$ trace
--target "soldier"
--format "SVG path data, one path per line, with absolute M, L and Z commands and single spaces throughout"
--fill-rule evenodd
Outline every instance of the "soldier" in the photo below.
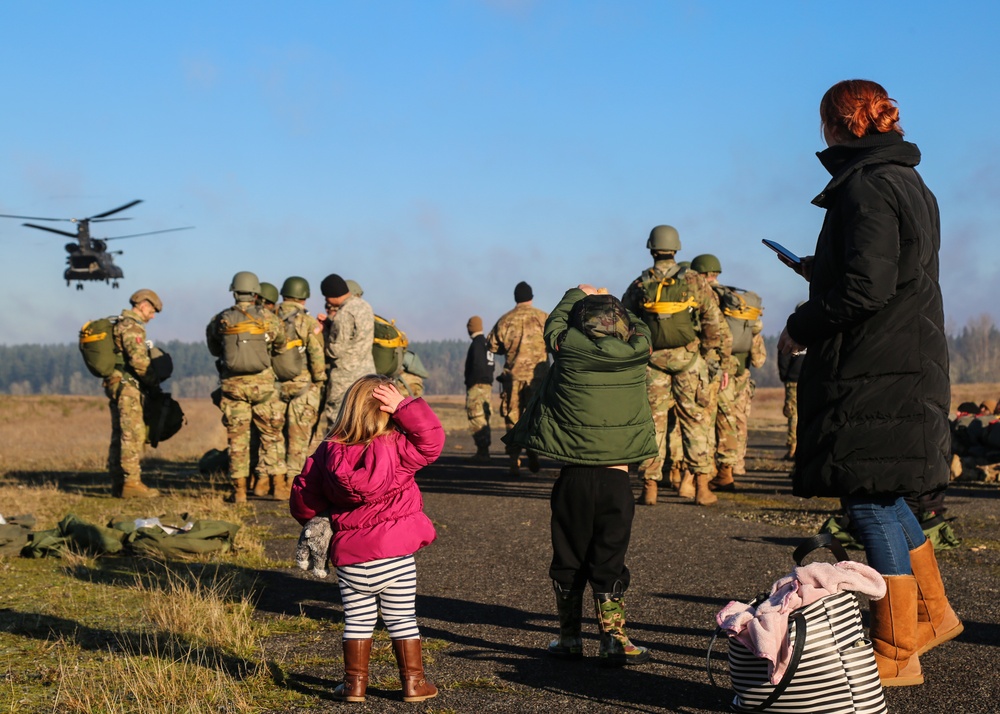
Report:
M 491 399 L 494 377 L 494 354 L 487 349 L 486 340 L 483 334 L 483 324 L 481 316 L 472 316 L 467 322 L 467 331 L 472 341 L 468 350 L 465 365 L 464 381 L 467 390 L 466 407 L 469 426 L 477 451 L 471 459 L 475 462 L 488 462 L 491 435 L 489 422 L 492 408 Z
M 783 458 L 787 460 L 793 460 L 796 451 L 798 414 L 797 407 L 797 385 L 806 353 L 804 351 L 794 353 L 790 352 L 786 353 L 778 352 L 778 369 L 779 377 L 783 383 L 785 395 L 783 409 L 783 413 L 787 420 L 787 430 L 786 441 L 787 451 Z
M 695 497 L 697 505 L 711 505 L 718 500 L 707 486 L 714 473 L 713 455 L 714 443 L 709 405 L 714 381 L 721 372 L 721 360 L 728 356 L 728 349 L 723 343 L 722 317 L 709 286 L 697 272 L 681 269 L 674 259 L 681 246 L 677 229 L 667 225 L 653 227 L 646 243 L 655 264 L 640 275 L 627 289 L 622 300 L 626 308 L 643 319 L 651 331 L 653 348 L 647 370 L 647 389 L 655 425 L 658 455 L 639 467 L 644 483 L 639 502 L 648 506 L 656 503 L 658 482 L 662 479 L 664 465 L 670 459 L 667 426 L 668 411 L 675 407 L 681 433 L 685 470 L 679 493 L 683 497 Z
M 214 316 L 206 328 L 206 340 L 210 353 L 218 358 L 221 381 L 221 408 L 229 446 L 229 474 L 235 492 L 226 500 L 235 503 L 246 503 L 250 463 L 250 435 L 252 422 L 259 432 L 261 444 L 257 468 L 257 479 L 284 478 L 286 470 L 283 438 L 278 417 L 281 404 L 274 371 L 271 365 L 272 355 L 286 345 L 286 337 L 283 325 L 274 314 L 258 306 L 256 302 L 261 290 L 257 276 L 253 272 L 242 271 L 235 274 L 229 290 L 234 294 L 235 305 Z
M 146 429 L 143 416 L 143 405 L 147 391 L 158 388 L 160 379 L 153 368 L 145 326 L 162 308 L 162 301 L 154 291 L 141 288 L 130 297 L 131 309 L 124 309 L 112 329 L 115 354 L 120 356 L 121 362 L 116 359 L 115 369 L 103 384 L 109 403 L 112 421 L 112 433 L 107 462 L 112 481 L 112 496 L 119 498 L 146 498 L 159 496 L 159 492 L 146 486 L 141 479 L 141 460 L 146 439 Z
M 429 374 L 417 354 L 405 349 L 403 356 L 401 372 L 396 378 L 396 386 L 403 395 L 418 398 L 424 394 L 424 379 L 428 378 Z
M 282 477 L 273 479 L 273 497 L 278 500 L 287 500 L 290 494 L 291 479 L 302 470 L 318 419 L 323 387 L 327 378 L 322 329 L 320 322 L 306 311 L 305 302 L 310 296 L 310 287 L 306 278 L 291 276 L 284 281 L 280 293 L 283 299 L 277 309 L 277 316 L 283 323 L 287 339 L 285 347 L 273 357 L 272 364 L 280 383 L 280 399 L 284 433 L 287 473 Z
M 494 326 L 486 339 L 487 348 L 491 353 L 505 355 L 504 368 L 498 380 L 501 386 L 500 412 L 508 432 L 515 425 L 540 385 L 548 369 L 548 360 L 543 335 L 547 313 L 532 306 L 533 292 L 529 284 L 523 281 L 518 283 L 514 290 L 515 308 L 504 314 Z M 509 471 L 511 476 L 516 477 L 520 474 L 520 446 L 510 445 L 505 448 L 510 460 Z M 537 454 L 527 449 L 529 471 L 536 473 L 539 469 Z
M 369 304 L 362 298 L 353 294 L 345 280 L 336 274 L 330 274 L 321 282 L 321 292 L 325 296 L 328 317 L 324 322 L 325 348 L 328 371 L 328 377 L 324 409 L 319 434 L 323 436 L 336 420 L 343 397 L 349 387 L 359 378 L 376 372 L 372 351 L 374 339 L 374 313 Z
M 743 295 L 755 295 L 719 284 L 718 277 L 722 271 L 721 261 L 713 254 L 702 254 L 693 259 L 691 268 L 703 276 L 711 287 L 724 318 L 724 327 L 729 336 L 732 353 L 722 364 L 724 375 L 717 393 L 717 410 L 715 422 L 717 475 L 708 483 L 712 490 L 735 490 L 734 476 L 745 475 L 745 457 L 748 433 L 748 421 L 754 387 L 749 368 L 762 366 L 766 359 L 766 349 L 761 334 L 762 324 L 759 318 L 762 311 L 758 306 L 751 305 Z
M 279 297 L 279 293 L 276 286 L 267 282 L 260 282 L 260 294 L 258 298 L 258 304 L 271 312 L 276 314 Z

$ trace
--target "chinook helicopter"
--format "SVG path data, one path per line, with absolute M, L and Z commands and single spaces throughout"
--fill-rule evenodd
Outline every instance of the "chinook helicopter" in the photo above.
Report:
M 108 251 L 107 241 L 138 237 L 190 229 L 192 226 L 103 238 L 92 238 L 90 231 L 90 223 L 112 221 L 131 220 L 126 217 L 109 218 L 114 214 L 121 212 L 142 202 L 141 200 L 136 200 L 117 208 L 85 218 L 53 218 L 0 214 L 0 217 L 41 221 L 68 221 L 76 224 L 76 233 L 31 223 L 23 223 L 24 226 L 46 231 L 77 239 L 75 243 L 67 243 L 64 248 L 68 254 L 64 277 L 68 286 L 76 280 L 78 290 L 82 290 L 84 281 L 103 281 L 115 288 L 119 287 L 118 280 L 124 277 L 121 268 L 114 263 L 112 255 L 121 255 L 123 251 Z

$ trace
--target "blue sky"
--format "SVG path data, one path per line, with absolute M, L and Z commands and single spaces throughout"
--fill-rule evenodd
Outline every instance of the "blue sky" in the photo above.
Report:
M 644 244 L 651 226 L 668 222 L 680 230 L 683 260 L 707 251 L 721 257 L 724 282 L 762 293 L 766 334 L 776 334 L 807 286 L 759 243 L 774 238 L 800 254 L 810 254 L 824 214 L 809 202 L 829 178 L 813 154 L 823 148 L 818 119 L 818 99 L 838 79 L 875 78 L 900 102 L 902 125 L 925 156 L 919 170 L 940 201 L 943 227 L 942 282 L 951 330 L 984 312 L 1000 323 L 1000 251 L 993 240 L 1000 206 L 1000 140 L 997 136 L 1000 4 L 889 3 L 583 2 L 498 0 L 241 2 L 71 2 L 4 3 L 0 10 L 0 72 L 6 97 L 0 117 L 0 213 L 60 217 L 86 217 L 140 198 L 128 221 L 93 226 L 98 237 L 194 225 L 196 230 L 121 241 L 122 289 L 91 283 L 79 292 L 63 282 L 63 239 L 0 218 L 4 265 L 0 344 L 73 342 L 83 321 L 120 311 L 132 290 L 150 286 L 164 298 L 165 310 L 149 328 L 153 339 L 201 340 L 209 317 L 232 301 L 227 291 L 233 272 L 250 269 L 274 284 L 302 274 L 314 287 L 331 271 L 360 282 L 377 313 L 396 319 L 413 340 L 464 338 L 468 315 L 480 314 L 488 325 L 513 305 L 513 285 L 524 279 L 534 287 L 536 305 L 549 310 L 567 288 L 586 281 L 618 293 L 650 262 Z

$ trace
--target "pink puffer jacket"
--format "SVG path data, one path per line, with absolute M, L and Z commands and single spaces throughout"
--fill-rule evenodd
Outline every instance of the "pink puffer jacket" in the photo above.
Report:
M 398 407 L 392 417 L 401 431 L 378 437 L 371 444 L 346 446 L 328 441 L 323 442 L 306 462 L 302 473 L 294 479 L 290 501 L 290 513 L 301 524 L 326 511 L 330 511 L 333 535 L 329 557 L 335 566 L 348 565 L 411 554 L 432 542 L 437 537 L 433 525 L 423 511 L 422 497 L 414 477 L 417 471 L 436 460 L 443 448 L 445 435 L 440 421 L 423 399 L 406 398 Z

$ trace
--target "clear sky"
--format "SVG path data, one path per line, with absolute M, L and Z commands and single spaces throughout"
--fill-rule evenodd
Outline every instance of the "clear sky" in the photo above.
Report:
M 209 318 L 232 301 L 227 287 L 235 271 L 250 270 L 278 286 L 289 275 L 304 275 L 313 286 L 312 311 L 320 309 L 319 282 L 331 271 L 358 281 L 377 313 L 396 319 L 414 341 L 465 337 L 466 318 L 479 313 L 488 326 L 513 305 L 513 286 L 522 279 L 533 285 L 536 305 L 550 310 L 566 288 L 586 281 L 620 294 L 650 260 L 644 244 L 651 227 L 668 222 L 680 230 L 683 260 L 708 251 L 722 259 L 723 282 L 762 293 L 766 334 L 776 334 L 808 287 L 759 243 L 774 238 L 799 254 L 811 254 L 824 212 L 809 203 L 829 177 L 813 154 L 823 148 L 817 107 L 824 90 L 843 78 L 878 80 L 900 104 L 902 126 L 925 155 L 919 170 L 940 201 L 943 225 L 942 282 L 950 330 L 985 312 L 1000 323 L 1000 250 L 994 236 L 1000 210 L 1000 81 L 1000 4 L 993 2 L 679 2 L 482 0 L 362 1 L 61 2 L 4 2 L 0 8 L 0 74 L 4 95 L 0 119 L 0 213 L 70 218 L 94 215 L 140 198 L 128 221 L 93 225 L 95 237 L 194 225 L 196 230 L 118 241 L 125 278 L 119 291 L 97 282 L 78 292 L 63 281 L 65 239 L 1 218 L 0 344 L 73 342 L 83 321 L 120 311 L 140 286 L 158 290 L 166 307 L 149 328 L 152 339 L 201 340 Z

